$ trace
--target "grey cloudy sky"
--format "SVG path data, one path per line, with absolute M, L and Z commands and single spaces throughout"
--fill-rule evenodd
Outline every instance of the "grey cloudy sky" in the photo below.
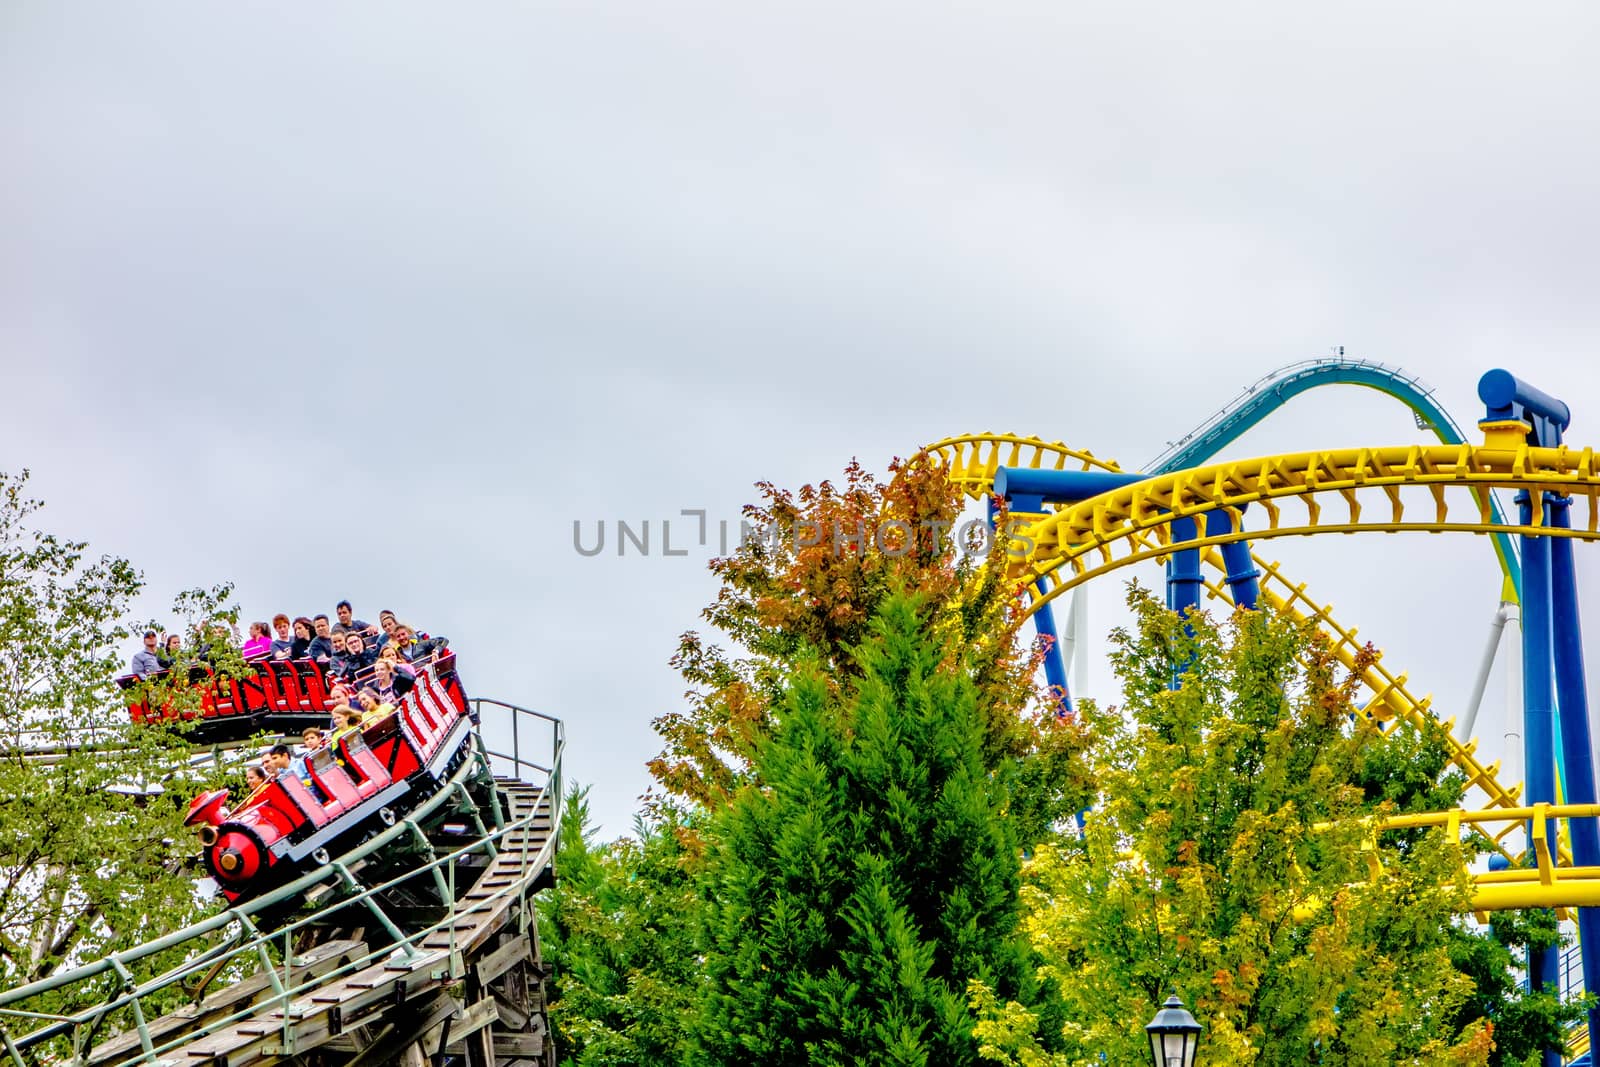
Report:
M 572 520 L 660 519 L 692 507 L 735 522 L 757 478 L 790 485 L 835 474 L 852 455 L 875 467 L 949 433 L 988 429 L 1040 433 L 1138 465 L 1269 369 L 1333 347 L 1416 371 L 1470 424 L 1479 374 L 1501 364 L 1570 401 L 1575 443 L 1596 443 L 1600 14 L 1591 4 L 914 4 L 548 3 L 505 5 L 8 2 L 0 6 L 0 365 L 6 387 L 0 467 L 31 467 L 54 524 L 144 567 L 154 612 L 181 586 L 235 579 L 248 616 L 315 610 L 347 595 L 369 614 L 384 605 L 456 640 L 471 687 L 566 717 L 572 775 L 595 784 L 595 809 L 610 830 L 623 830 L 656 745 L 648 721 L 681 701 L 667 657 L 713 591 L 699 550 L 682 559 L 580 558 L 571 548 Z M 1271 546 L 1441 702 L 1464 696 L 1498 586 L 1486 543 L 1472 539 L 1364 539 Z M 1407 412 L 1373 393 L 1339 389 L 1301 398 L 1231 453 L 1417 440 Z M 1095 623 L 1108 626 L 1119 589 L 1095 590 Z

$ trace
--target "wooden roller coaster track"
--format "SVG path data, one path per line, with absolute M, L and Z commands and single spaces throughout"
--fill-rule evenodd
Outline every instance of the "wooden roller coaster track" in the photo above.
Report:
M 40 989 L 29 987 L 0 994 L 0 1035 L 11 1063 L 47 1060 L 102 1067 L 157 1063 L 173 1067 L 237 1067 L 311 1061 L 332 1067 L 434 1062 L 439 1054 L 461 1054 L 472 1067 L 533 1067 L 555 1063 L 545 1014 L 542 959 L 532 895 L 551 882 L 560 816 L 562 736 L 561 722 L 499 701 L 476 700 L 474 710 L 491 724 L 510 725 L 511 753 L 493 752 L 474 734 L 475 751 L 446 787 L 394 825 L 283 888 L 129 952 L 125 957 L 190 946 L 187 962 L 138 987 L 118 986 L 101 1006 L 72 1016 L 35 1015 L 17 1007 Z M 108 972 L 125 975 L 131 958 L 116 957 L 51 980 L 51 987 L 98 981 Z M 154 1019 L 145 1018 L 144 1001 L 177 988 L 196 989 L 189 1004 Z M 548 763 L 523 758 L 521 738 L 531 724 L 550 730 Z M 438 849 L 439 825 L 460 836 L 456 848 Z M 397 868 L 398 874 L 365 885 L 364 872 Z M 102 1041 L 95 1036 L 114 1018 L 126 1028 Z M 432 894 L 433 907 L 405 903 L 419 899 L 418 886 Z M 300 909 L 284 916 L 285 902 Z M 222 988 L 201 997 L 211 983 Z

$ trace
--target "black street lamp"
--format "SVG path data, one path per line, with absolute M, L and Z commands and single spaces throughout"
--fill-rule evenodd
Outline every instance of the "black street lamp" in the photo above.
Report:
M 1173 995 L 1167 999 L 1152 1021 L 1145 1027 L 1150 1043 L 1153 1067 L 1193 1067 L 1199 1036 L 1202 1028 L 1177 996 Z

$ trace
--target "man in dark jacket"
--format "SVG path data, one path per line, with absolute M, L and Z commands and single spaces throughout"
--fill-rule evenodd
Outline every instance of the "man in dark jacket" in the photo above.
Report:
M 315 634 L 309 648 L 308 657 L 313 660 L 328 665 L 333 657 L 334 648 L 330 629 L 329 620 L 326 615 L 319 614 L 312 620 Z

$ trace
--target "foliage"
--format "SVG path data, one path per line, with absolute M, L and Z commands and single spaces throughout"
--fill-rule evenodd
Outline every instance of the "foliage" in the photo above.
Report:
M 705 620 L 743 652 L 737 656 L 689 631 L 673 661 L 691 687 L 686 711 L 662 715 L 654 724 L 666 745 L 649 767 L 668 802 L 720 808 L 751 777 L 750 756 L 772 729 L 773 711 L 795 664 L 812 662 L 829 693 L 846 700 L 859 684 L 861 669 L 851 652 L 868 634 L 870 623 L 894 588 L 915 589 L 918 618 L 942 639 L 947 665 L 972 678 L 983 720 L 979 746 L 984 766 L 1013 778 L 1013 812 L 1022 842 L 1047 839 L 1053 826 L 1081 805 L 1089 790 L 1076 757 L 1084 736 L 1076 723 L 1057 718 L 1053 705 L 1028 709 L 1035 696 L 1033 678 L 1042 650 L 1019 641 L 1021 590 L 1003 579 L 1007 523 L 1003 515 L 986 553 L 960 539 L 980 532 L 962 519 L 962 497 L 931 457 L 921 455 L 891 464 L 891 481 L 882 484 L 855 462 L 847 466 L 842 488 L 828 481 L 792 492 L 760 482 L 761 503 L 744 509 L 752 534 L 729 557 L 712 562 L 722 585 L 715 602 L 702 612 Z
M 1018 860 L 1003 785 L 982 764 L 985 717 L 978 683 L 957 664 L 950 637 L 930 629 L 921 600 L 891 592 L 862 632 L 849 668 L 857 683 L 843 696 L 822 667 L 791 670 L 771 732 L 752 747 L 753 775 L 718 818 L 706 870 L 709 926 L 705 953 L 708 993 L 698 1039 L 705 1062 L 945 1064 L 976 1063 L 972 1016 L 964 1001 L 967 981 L 980 978 L 1013 996 L 1022 995 L 1028 977 L 1025 950 L 1016 931 Z
M 840 488 L 827 481 L 792 493 L 761 484 L 762 503 L 745 510 L 748 523 L 759 532 L 712 566 L 722 590 L 703 616 L 729 648 L 686 634 L 674 662 L 691 686 L 686 710 L 656 720 L 665 748 L 650 767 L 659 785 L 631 839 L 598 846 L 582 828 L 582 805 L 571 806 L 559 863 L 563 881 L 548 901 L 547 950 L 558 963 L 552 1018 L 565 1058 L 598 1063 L 682 1062 L 701 1018 L 683 1011 L 686 996 L 700 997 L 699 952 L 715 957 L 730 911 L 713 911 L 721 892 L 718 873 L 736 856 L 759 863 L 750 838 L 734 844 L 715 816 L 737 798 L 758 798 L 774 731 L 796 686 L 825 701 L 841 724 L 854 710 L 869 676 L 856 646 L 881 640 L 872 622 L 899 587 L 916 589 L 918 596 L 902 600 L 898 618 L 921 634 L 943 687 L 961 687 L 962 730 L 976 725 L 960 756 L 972 810 L 945 812 L 949 827 L 1009 800 L 1003 852 L 999 895 L 959 904 L 986 918 L 980 934 L 962 928 L 959 962 L 940 949 L 900 998 L 940 1005 L 939 1040 L 969 1045 L 970 1018 L 961 997 L 965 975 L 985 973 L 1019 996 L 1024 971 L 1013 943 L 1006 968 L 972 969 L 991 937 L 1005 940 L 1014 920 L 1015 840 L 1044 840 L 1088 796 L 1087 781 L 1074 773 L 1084 733 L 1078 723 L 1057 719 L 1052 706 L 1029 709 L 1039 652 L 1018 642 L 1019 591 L 1003 581 L 1004 537 L 964 552 L 956 538 L 963 500 L 927 456 L 893 464 L 891 481 L 882 484 L 852 462 Z M 935 893 L 924 908 L 900 916 L 914 925 L 960 909 Z M 871 807 L 852 800 L 832 815 L 864 832 Z M 877 873 L 875 886 L 901 893 L 900 879 L 923 875 L 897 868 Z M 884 922 L 902 903 L 881 896 L 857 902 Z M 925 953 L 921 934 L 907 925 L 897 942 Z M 863 864 L 890 853 L 881 843 L 863 853 Z M 845 975 L 845 954 L 864 950 L 839 944 L 833 950 Z M 883 678 L 872 675 L 874 701 L 883 704 Z M 813 905 L 834 920 L 833 904 L 819 896 Z M 928 737 L 956 726 L 918 725 Z M 915 851 L 908 835 L 894 856 Z M 859 763 L 869 749 L 859 746 L 848 758 Z
M 194 874 L 184 867 L 191 843 L 180 822 L 190 783 L 173 783 L 166 793 L 150 794 L 188 747 L 174 731 L 128 728 L 127 711 L 112 681 L 122 665 L 116 649 L 133 635 L 122 621 L 142 579 L 126 559 L 87 556 L 87 545 L 37 530 L 31 524 L 41 505 L 26 496 L 27 472 L 0 477 L 0 752 L 0 988 L 13 988 L 146 940 L 159 931 L 184 925 L 205 908 L 194 894 Z M 37 998 L 26 1006 L 41 1011 L 72 1011 L 97 994 L 95 990 L 71 988 Z M 135 979 L 172 962 L 164 955 L 133 969 Z
M 1553 911 L 1540 911 L 1495 913 L 1489 933 L 1479 933 L 1457 927 L 1451 946 L 1451 957 L 1455 967 L 1474 981 L 1474 991 L 1464 1004 L 1457 1022 L 1463 1025 L 1480 1018 L 1491 1022 L 1495 1047 L 1488 1060 L 1495 1067 L 1540 1064 L 1540 1050 L 1564 1045 L 1570 1028 L 1586 1019 L 1587 997 L 1563 1001 L 1556 990 L 1533 992 L 1521 987 L 1517 970 L 1525 970 L 1528 947 L 1559 950 L 1563 942 Z
M 556 887 L 538 897 L 545 961 L 554 971 L 554 996 L 549 1011 L 562 1063 L 646 1066 L 685 1062 L 700 968 L 695 941 L 700 907 L 677 822 L 669 819 L 638 819 L 632 837 L 601 845 L 593 841 L 585 789 L 572 788 L 564 805 Z
M 1282 616 L 1241 611 L 1221 626 L 1192 616 L 1192 632 L 1137 586 L 1129 597 L 1139 625 L 1115 636 L 1115 661 L 1127 701 L 1121 712 L 1081 709 L 1093 737 L 1087 758 L 1102 795 L 1086 819 L 1082 841 L 1040 849 L 1025 870 L 1023 926 L 1060 994 L 1062 1052 L 1040 1048 L 1036 1014 L 979 983 L 970 990 L 987 1058 L 1020 1065 L 1146 1064 L 1149 1053 L 1139 1026 L 1169 993 L 1181 995 L 1207 1027 L 1200 1062 L 1212 1064 L 1489 1063 L 1495 1021 L 1540 1008 L 1514 995 L 1508 957 L 1455 919 L 1465 902 L 1461 848 L 1438 833 L 1372 836 L 1371 822 L 1379 813 L 1447 806 L 1459 799 L 1461 782 L 1446 770 L 1437 738 L 1400 729 L 1389 735 L 1355 712 L 1353 676 L 1338 677 L 1334 656 L 1320 637 Z

